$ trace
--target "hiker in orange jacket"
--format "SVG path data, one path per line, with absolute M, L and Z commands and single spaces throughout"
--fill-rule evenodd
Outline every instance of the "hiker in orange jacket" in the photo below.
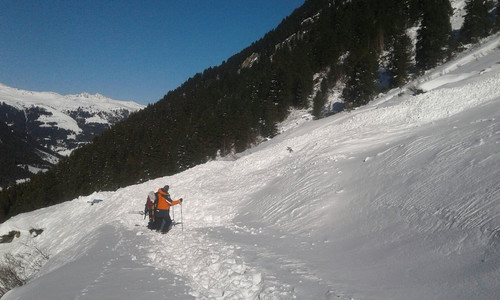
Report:
M 155 216 L 156 229 L 164 234 L 169 231 L 172 223 L 172 221 L 170 217 L 169 212 L 171 206 L 176 205 L 182 203 L 183 199 L 181 198 L 178 200 L 172 200 L 168 192 L 170 186 L 166 185 L 164 187 L 159 189 L 157 195 L 158 193 L 158 201 Z

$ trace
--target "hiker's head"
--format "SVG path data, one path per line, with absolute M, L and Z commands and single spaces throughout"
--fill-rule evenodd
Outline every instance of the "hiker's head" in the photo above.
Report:
M 165 185 L 163 188 L 164 191 L 168 192 L 169 188 L 169 185 Z

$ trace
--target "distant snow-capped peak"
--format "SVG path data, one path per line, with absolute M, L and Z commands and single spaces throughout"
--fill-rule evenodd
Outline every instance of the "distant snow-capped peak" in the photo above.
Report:
M 34 106 L 46 106 L 54 108 L 61 111 L 63 110 L 70 111 L 80 108 L 95 108 L 96 110 L 107 111 L 111 111 L 119 109 L 125 109 L 131 111 L 136 111 L 145 107 L 132 101 L 125 101 L 115 100 L 99 94 L 82 93 L 74 95 L 63 95 L 53 92 L 34 92 L 10 87 L 0 83 L 0 101 L 12 106 L 19 108 L 24 108 Z

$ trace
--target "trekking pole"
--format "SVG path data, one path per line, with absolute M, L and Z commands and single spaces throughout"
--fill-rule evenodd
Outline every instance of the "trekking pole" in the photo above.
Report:
M 172 206 L 172 215 L 173 223 L 175 223 L 175 206 Z
M 181 227 L 183 233 L 183 221 L 182 206 L 182 202 L 180 203 L 181 205 L 180 204 L 181 210 Z

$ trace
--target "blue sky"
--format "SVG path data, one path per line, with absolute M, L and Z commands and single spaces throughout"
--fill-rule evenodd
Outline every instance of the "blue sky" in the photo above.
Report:
M 140 0 L 135 1 L 85 0 L 1 0 L 0 5 L 0 83 L 21 89 L 37 91 L 51 91 L 63 94 L 75 94 L 83 92 L 98 93 L 119 100 L 131 100 L 144 104 L 155 102 L 195 74 L 211 66 L 216 66 L 260 38 L 277 25 L 296 8 L 303 4 L 304 0 Z

